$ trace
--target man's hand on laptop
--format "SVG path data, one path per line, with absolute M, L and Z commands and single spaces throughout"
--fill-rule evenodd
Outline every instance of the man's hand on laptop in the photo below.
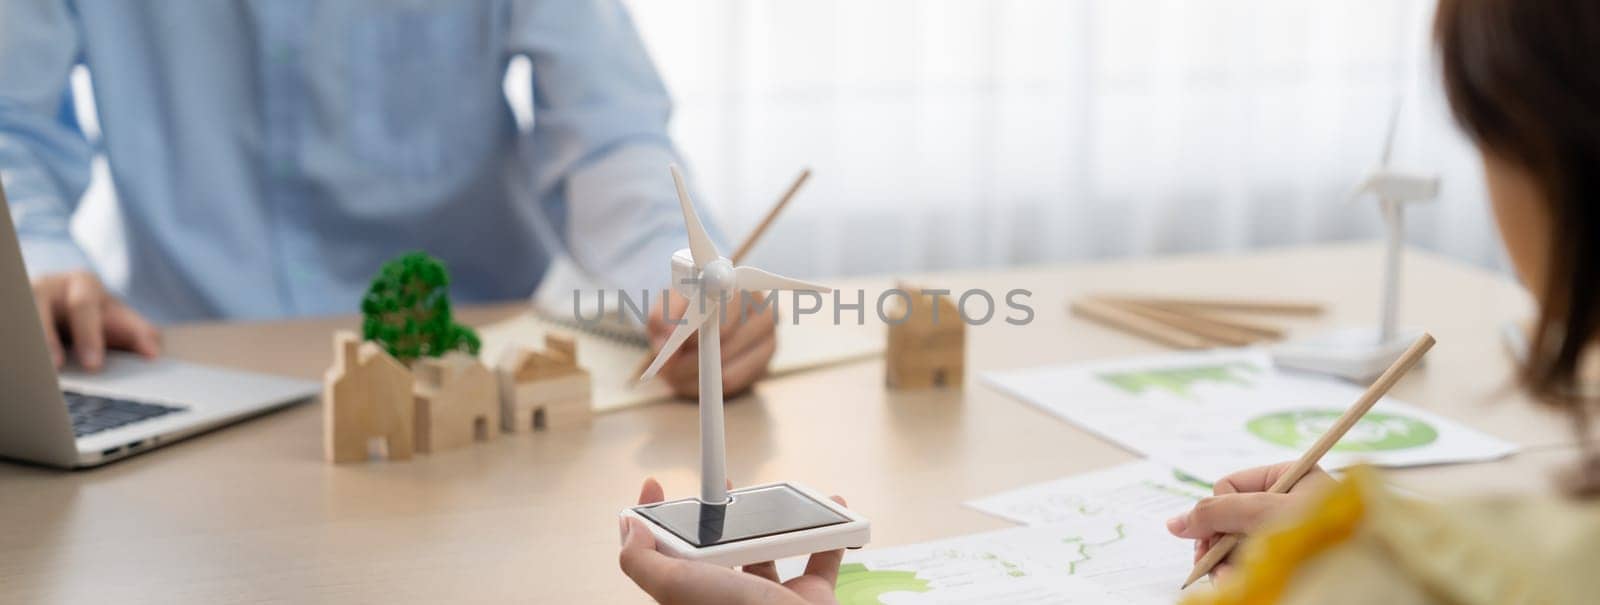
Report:
M 107 291 L 93 271 L 75 271 L 49 275 L 32 280 L 32 287 L 41 321 L 55 367 L 60 370 L 64 362 L 63 336 L 70 338 L 74 355 L 79 364 L 89 371 L 99 370 L 103 365 L 107 347 L 135 352 L 150 358 L 158 355 L 161 347 L 159 329 Z

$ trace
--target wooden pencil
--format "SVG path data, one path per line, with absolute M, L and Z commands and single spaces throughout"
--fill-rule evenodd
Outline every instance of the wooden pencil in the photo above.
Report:
M 1427 332 L 1419 337 L 1307 451 L 1283 474 L 1269 487 L 1268 493 L 1280 494 L 1287 493 L 1390 389 L 1402 377 L 1417 364 L 1435 343 L 1435 339 Z M 1237 535 L 1231 534 L 1223 537 L 1196 563 L 1191 573 L 1183 583 L 1181 588 L 1186 588 L 1200 578 L 1207 574 L 1237 546 L 1239 539 Z
M 1224 345 L 1235 346 L 1244 346 L 1263 339 L 1260 335 L 1211 320 L 1205 317 L 1144 304 L 1124 299 L 1104 299 L 1104 303 L 1119 307 L 1133 314 L 1180 329 Z
M 1197 349 L 1206 348 L 1216 343 L 1200 336 L 1133 313 L 1125 309 L 1098 300 L 1086 299 L 1073 302 L 1070 308 L 1073 313 L 1104 325 L 1167 345 L 1183 349 Z
M 1285 315 L 1318 315 L 1324 312 L 1323 306 L 1317 303 L 1294 301 L 1271 301 L 1166 297 L 1118 296 L 1116 298 L 1131 300 L 1157 307 L 1205 311 L 1217 311 Z
M 1231 311 L 1209 309 L 1199 306 L 1172 304 L 1162 304 L 1159 299 L 1149 299 L 1134 297 L 1104 296 L 1103 299 L 1119 304 L 1129 304 L 1166 311 L 1200 319 L 1209 323 L 1224 325 L 1233 330 L 1249 333 L 1259 339 L 1282 339 L 1287 332 L 1280 327 L 1223 315 Z M 1230 313 L 1240 313 L 1240 311 L 1233 311 Z
M 1181 312 L 1238 330 L 1256 335 L 1260 339 L 1275 340 L 1282 339 L 1286 334 L 1286 330 L 1277 326 L 1220 315 L 1221 312 L 1186 308 L 1182 308 Z
M 746 256 L 777 217 L 795 196 L 808 179 L 811 173 L 809 169 L 805 167 L 775 205 L 768 212 L 763 219 L 746 238 L 730 258 L 735 265 L 739 264 Z

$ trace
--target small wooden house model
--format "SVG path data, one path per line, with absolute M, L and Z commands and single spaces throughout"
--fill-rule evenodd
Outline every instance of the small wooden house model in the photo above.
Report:
M 422 358 L 414 362 L 415 386 L 415 446 L 417 451 L 425 453 L 449 450 L 480 441 L 492 440 L 499 431 L 500 419 L 500 404 L 496 377 L 475 356 L 457 351 L 438 358 Z
M 885 357 L 887 386 L 892 389 L 910 389 L 960 387 L 964 381 L 965 335 L 966 325 L 955 303 L 947 295 L 937 298 L 923 293 L 921 288 L 898 283 L 897 288 L 909 295 L 910 305 L 902 304 L 888 314 L 890 320 Z M 900 295 L 899 300 L 904 301 L 907 297 Z
M 325 375 L 323 402 L 325 459 L 333 463 L 364 461 L 379 453 L 391 460 L 409 460 L 413 451 L 413 377 L 409 370 L 375 343 L 361 341 L 353 332 L 342 331 L 335 334 L 335 362 Z
M 507 349 L 495 367 L 499 378 L 502 426 L 508 432 L 516 433 L 536 429 L 560 429 L 565 427 L 586 425 L 592 420 L 591 393 L 591 379 L 589 373 L 578 366 L 574 341 L 569 337 L 547 334 L 545 351 L 520 348 Z

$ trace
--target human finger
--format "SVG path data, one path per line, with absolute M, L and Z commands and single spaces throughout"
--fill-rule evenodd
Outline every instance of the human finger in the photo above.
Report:
M 809 559 L 804 574 L 821 577 L 830 585 L 836 584 L 840 565 L 845 551 L 841 549 L 813 554 Z M 842 506 L 848 506 L 846 501 L 842 496 L 834 495 L 829 498 Z
M 694 397 L 699 395 L 699 355 L 697 335 L 692 335 L 669 360 L 663 367 L 660 374 L 667 382 L 675 394 L 681 397 Z
M 105 327 L 106 341 L 109 346 L 135 352 L 147 358 L 152 358 L 160 354 L 160 332 L 155 326 L 134 310 L 118 301 L 113 300 L 105 307 Z
M 1213 490 L 1215 495 L 1238 493 L 1266 492 L 1277 479 L 1293 462 L 1284 462 L 1276 464 L 1260 466 L 1241 470 L 1225 476 L 1213 484 Z
M 97 281 L 90 279 L 70 279 L 67 283 L 63 303 L 67 321 L 73 341 L 73 349 L 80 364 L 87 370 L 94 371 L 102 367 L 105 346 L 102 308 L 104 303 L 104 294 Z
M 742 566 L 741 570 L 745 573 L 750 574 L 777 583 L 779 579 L 774 561 L 767 561 L 765 562 L 755 563 Z
M 844 555 L 844 549 L 814 553 L 809 558 L 805 570 L 805 575 L 819 577 L 829 584 L 836 584 L 840 566 Z
M 1258 492 L 1214 496 L 1203 499 L 1189 512 L 1170 519 L 1167 524 L 1170 532 L 1179 537 L 1195 539 L 1209 537 L 1215 534 L 1247 533 L 1255 529 L 1272 516 L 1288 506 L 1291 502 L 1289 495 Z
M 723 370 L 723 387 L 729 396 L 739 395 L 748 389 L 767 372 L 769 363 L 775 352 L 776 340 L 768 339 L 758 343 L 755 348 L 725 363 Z
M 638 499 L 638 504 L 643 505 L 664 501 L 664 491 L 661 485 L 654 477 L 644 479 Z
M 775 339 L 775 327 L 771 321 L 770 316 L 753 316 L 734 324 L 723 332 L 721 352 L 724 363 L 736 357 L 744 354 L 766 341 Z

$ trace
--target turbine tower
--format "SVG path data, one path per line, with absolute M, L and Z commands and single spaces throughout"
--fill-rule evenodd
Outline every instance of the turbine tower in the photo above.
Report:
M 726 482 L 720 330 L 723 307 L 731 300 L 737 304 L 740 291 L 764 291 L 787 290 L 831 292 L 831 288 L 777 275 L 751 266 L 734 266 L 731 260 L 721 255 L 707 234 L 694 209 L 683 178 L 677 166 L 670 167 L 688 234 L 689 248 L 675 253 L 672 258 L 673 288 L 687 298 L 689 303 L 684 315 L 655 358 L 638 380 L 644 382 L 655 376 L 665 362 L 690 336 L 698 331 L 699 401 L 701 444 L 701 503 L 722 504 L 728 501 Z
M 1438 194 L 1439 177 L 1396 171 L 1391 166 L 1392 152 L 1395 145 L 1401 105 L 1397 98 L 1377 166 L 1368 172 L 1350 195 L 1351 202 L 1371 195 L 1378 200 L 1385 224 L 1386 245 L 1378 326 L 1342 326 L 1307 338 L 1281 344 L 1273 348 L 1274 363 L 1282 367 L 1325 373 L 1364 382 L 1374 378 L 1405 352 L 1412 338 L 1421 335 L 1421 331 L 1409 329 L 1402 331 L 1398 326 L 1401 283 L 1400 279 L 1404 240 L 1404 206 L 1408 203 L 1433 200 Z
M 1394 108 L 1379 163 L 1358 186 L 1353 197 L 1360 197 L 1371 193 L 1379 200 L 1387 234 L 1386 260 L 1381 308 L 1381 326 L 1377 344 L 1391 343 L 1396 337 L 1399 306 L 1400 277 L 1404 238 L 1404 204 L 1432 200 L 1437 196 L 1439 181 L 1438 177 L 1396 172 L 1390 166 L 1399 118 L 1400 106 L 1397 100 Z

